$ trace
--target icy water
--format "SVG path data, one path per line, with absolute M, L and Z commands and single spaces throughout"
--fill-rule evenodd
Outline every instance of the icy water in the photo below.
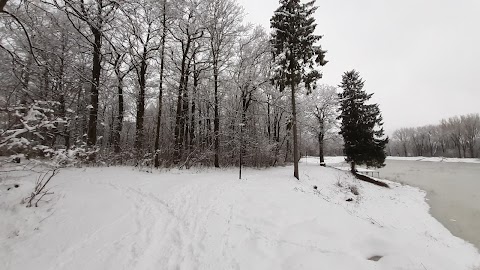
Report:
M 380 177 L 418 187 L 426 191 L 429 205 L 431 206 L 430 213 L 455 235 L 473 244 L 480 249 L 480 164 L 456 163 L 429 162 L 419 161 L 403 161 L 387 160 L 386 167 L 380 169 Z

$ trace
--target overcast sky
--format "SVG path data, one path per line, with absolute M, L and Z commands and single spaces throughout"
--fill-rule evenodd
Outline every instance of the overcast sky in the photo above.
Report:
M 322 83 L 338 86 L 344 71 L 357 69 L 366 82 L 364 89 L 373 94 L 373 102 L 379 103 L 385 122 L 384 126 L 388 134 L 398 128 L 438 123 L 441 119 L 456 115 L 480 112 L 480 0 L 407 0 L 397 1 L 375 0 L 316 0 L 318 8 L 315 17 L 318 25 L 317 33 L 323 35 L 321 42 L 322 48 L 328 50 L 327 58 L 330 62 L 322 69 L 323 75 Z M 247 21 L 269 28 L 269 21 L 274 11 L 278 6 L 278 0 L 238 0 L 244 7 Z

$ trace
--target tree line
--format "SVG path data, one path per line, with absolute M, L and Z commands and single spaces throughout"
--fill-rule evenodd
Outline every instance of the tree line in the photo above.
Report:
M 243 21 L 243 8 L 234 0 L 127 1 L 97 0 L 74 1 L 70 0 L 30 1 L 2 1 L 0 57 L 0 92 L 2 153 L 26 153 L 30 156 L 61 151 L 81 155 L 88 161 L 153 162 L 157 166 L 200 164 L 216 166 L 238 164 L 241 143 L 245 163 L 254 166 L 269 166 L 293 160 L 293 142 L 290 138 L 292 126 L 290 100 L 287 94 L 278 90 L 281 84 L 273 85 L 271 79 L 273 62 L 271 37 L 266 30 Z
M 141 0 L 133 1 L 111 0 L 54 0 L 38 1 L 2 0 L 1 5 L 0 48 L 0 149 L 2 154 L 21 154 L 26 157 L 45 156 L 61 159 L 74 158 L 97 163 L 187 167 L 197 165 L 221 167 L 243 163 L 250 166 L 273 166 L 294 161 L 294 174 L 298 179 L 298 163 L 302 149 L 311 149 L 313 144 L 322 158 L 324 153 L 341 152 L 338 120 L 340 100 L 335 87 L 317 84 L 322 76 L 320 67 L 326 64 L 325 52 L 319 44 L 322 36 L 315 34 L 316 24 L 313 15 L 317 8 L 314 1 L 302 3 L 298 0 L 281 0 L 271 19 L 271 33 L 259 26 L 253 26 L 244 20 L 243 8 L 234 0 Z
M 438 124 L 418 127 L 402 128 L 394 131 L 392 135 L 392 140 L 387 148 L 389 155 L 398 156 L 418 156 L 439 157 L 476 158 L 480 157 L 480 114 L 476 113 L 442 119 Z

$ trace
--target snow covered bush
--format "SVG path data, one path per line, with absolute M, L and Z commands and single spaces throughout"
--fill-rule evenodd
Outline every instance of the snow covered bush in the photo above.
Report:
M 33 155 L 51 152 L 52 150 L 50 146 L 48 146 L 49 142 L 55 135 L 59 123 L 65 123 L 65 120 L 54 115 L 54 110 L 50 108 L 55 106 L 56 102 L 42 101 L 36 101 L 28 106 L 19 106 L 12 108 L 8 108 L 9 112 L 13 112 L 14 121 L 9 121 L 13 124 L 5 129 L 0 130 L 0 148 L 6 150 L 7 153 L 17 154 L 22 153 L 26 155 Z
M 35 101 L 29 105 L 21 105 L 7 109 L 8 113 L 14 118 L 9 121 L 10 125 L 0 131 L 0 149 L 2 153 L 8 154 L 16 158 L 24 158 L 28 159 L 38 157 L 50 159 L 53 163 L 62 166 L 78 162 L 87 159 L 89 155 L 85 143 L 79 142 L 74 146 L 67 149 L 55 146 L 57 137 L 62 134 L 60 126 L 64 128 L 69 124 L 70 115 L 74 111 L 69 111 L 60 116 L 55 112 L 54 108 L 58 107 L 60 103 L 53 101 Z

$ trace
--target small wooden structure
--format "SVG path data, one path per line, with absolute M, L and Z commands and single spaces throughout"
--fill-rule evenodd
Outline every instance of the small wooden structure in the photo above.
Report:
M 357 172 L 368 176 L 375 177 L 375 174 L 377 178 L 380 178 L 379 173 L 379 171 L 368 169 L 359 168 L 358 167 Z

